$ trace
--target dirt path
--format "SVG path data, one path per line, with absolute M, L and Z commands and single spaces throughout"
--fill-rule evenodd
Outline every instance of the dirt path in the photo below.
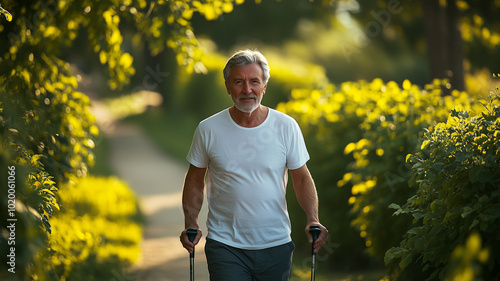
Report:
M 153 144 L 145 135 L 139 127 L 129 124 L 116 123 L 113 129 L 106 133 L 110 143 L 110 163 L 119 177 L 127 182 L 140 199 L 141 207 L 146 217 L 146 224 L 144 230 L 144 239 L 142 243 L 142 257 L 137 264 L 136 281 L 176 281 L 189 280 L 189 258 L 188 254 L 179 242 L 179 236 L 184 227 L 183 216 L 181 205 L 181 194 L 184 177 L 189 163 L 180 163 L 168 157 Z M 195 268 L 195 280 L 200 281 L 208 281 L 208 272 L 203 249 L 205 241 L 203 237 L 196 249 Z M 204 236 L 207 232 L 205 224 L 207 209 L 205 203 L 199 219 Z

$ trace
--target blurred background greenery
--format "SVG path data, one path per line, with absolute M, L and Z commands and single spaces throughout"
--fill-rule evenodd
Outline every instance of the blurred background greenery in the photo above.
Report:
M 431 275 L 429 268 L 439 272 L 448 263 L 414 259 L 412 264 L 393 262 L 410 254 L 391 256 L 392 263 L 384 264 L 385 253 L 413 234 L 408 232 L 420 220 L 410 216 L 394 216 L 390 204 L 402 205 L 417 191 L 407 183 L 416 173 L 406 161 L 406 156 L 420 150 L 426 131 L 432 132 L 438 122 L 446 122 L 451 109 L 458 106 L 474 115 L 481 114 L 480 101 L 493 92 L 500 82 L 496 77 L 500 67 L 500 42 L 499 1 L 445 0 L 420 1 L 318 0 L 257 1 L 229 0 L 183 1 L 55 1 L 22 1 L 4 0 L 2 6 L 0 58 L 2 169 L 14 163 L 26 180 L 21 182 L 19 201 L 28 206 L 23 213 L 26 227 L 36 229 L 21 237 L 28 243 L 17 261 L 27 267 L 26 275 L 17 275 L 22 280 L 35 276 L 41 280 L 71 280 L 93 267 L 97 280 L 109 280 L 109 266 L 122 270 L 136 261 L 142 222 L 135 195 L 126 192 L 126 184 L 115 178 L 107 159 L 109 145 L 103 132 L 108 124 L 91 116 L 89 106 L 104 105 L 115 119 L 138 123 L 160 148 L 183 162 L 198 121 L 232 105 L 223 85 L 222 69 L 228 56 L 238 49 L 257 48 L 267 57 L 271 68 L 271 78 L 263 104 L 291 114 L 302 127 L 312 158 L 309 165 L 318 187 L 322 220 L 331 231 L 332 240 L 324 250 L 322 263 L 329 265 L 331 273 L 322 280 L 423 280 Z M 488 263 L 478 259 L 469 262 L 473 275 L 460 275 L 459 266 L 443 269 L 438 278 L 498 278 L 499 261 L 491 255 Z M 479 231 L 487 247 L 494 250 L 498 231 L 482 227 L 469 230 L 453 242 L 453 248 L 441 253 L 442 258 L 460 260 L 456 253 Z M 299 261 L 307 255 L 307 246 L 302 240 L 303 214 L 290 191 L 289 205 Z M 121 214 L 113 214 L 101 206 L 119 204 L 104 199 L 88 201 L 80 192 L 91 194 L 93 186 L 106 187 L 107 192 L 122 194 L 128 203 L 119 207 Z M 136 234 L 126 239 L 111 227 L 109 240 L 102 240 L 104 227 L 116 223 Z M 498 193 L 489 194 L 493 223 L 498 221 Z M 307 269 L 298 261 L 294 274 L 298 281 Z M 98 229 L 88 229 L 92 216 L 99 216 Z M 49 235 L 52 227 L 63 229 L 67 234 Z M 64 259 L 65 254 L 79 252 L 75 259 Z M 497 130 L 491 131 L 491 139 L 498 139 Z M 1 205 L 3 220 L 8 206 Z M 496 177 L 494 182 L 484 185 L 500 186 Z M 492 174 L 497 175 L 498 167 L 493 166 Z M 4 229 L 2 243 L 7 242 Z

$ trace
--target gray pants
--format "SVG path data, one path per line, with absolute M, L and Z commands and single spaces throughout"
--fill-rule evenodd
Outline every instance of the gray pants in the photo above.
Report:
M 293 242 L 278 246 L 261 250 L 243 250 L 229 246 L 211 239 L 206 239 L 205 252 L 211 281 L 287 281 L 290 279 L 292 264 L 292 256 L 294 248 Z

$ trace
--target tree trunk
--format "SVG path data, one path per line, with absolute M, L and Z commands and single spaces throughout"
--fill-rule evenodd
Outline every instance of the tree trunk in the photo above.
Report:
M 443 94 L 448 94 L 450 89 L 464 90 L 463 65 L 464 56 L 463 51 L 463 43 L 459 26 L 459 11 L 456 5 L 456 0 L 447 0 L 447 6 L 442 6 L 439 0 L 423 0 L 422 4 L 424 16 L 424 24 L 431 78 L 448 79 L 451 84 L 443 90 Z
M 456 0 L 448 0 L 447 11 L 448 39 L 448 51 L 450 76 L 450 81 L 452 88 L 459 90 L 465 90 L 464 73 L 463 65 L 464 57 L 464 52 L 463 41 L 461 32 L 459 24 L 460 17 L 460 13 L 458 9 L 456 4 Z

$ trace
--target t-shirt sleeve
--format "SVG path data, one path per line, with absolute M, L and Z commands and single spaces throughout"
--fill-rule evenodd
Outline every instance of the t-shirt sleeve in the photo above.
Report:
M 297 169 L 303 166 L 310 158 L 309 154 L 307 150 L 303 136 L 299 126 L 296 121 L 292 119 L 293 122 L 290 126 L 290 131 L 288 137 L 289 137 L 287 153 L 287 165 L 288 169 L 292 170 Z
M 189 163 L 198 168 L 204 168 L 208 167 L 209 160 L 204 140 L 203 141 L 203 136 L 201 132 L 200 126 L 198 126 L 195 131 L 190 149 L 188 154 L 186 158 Z

